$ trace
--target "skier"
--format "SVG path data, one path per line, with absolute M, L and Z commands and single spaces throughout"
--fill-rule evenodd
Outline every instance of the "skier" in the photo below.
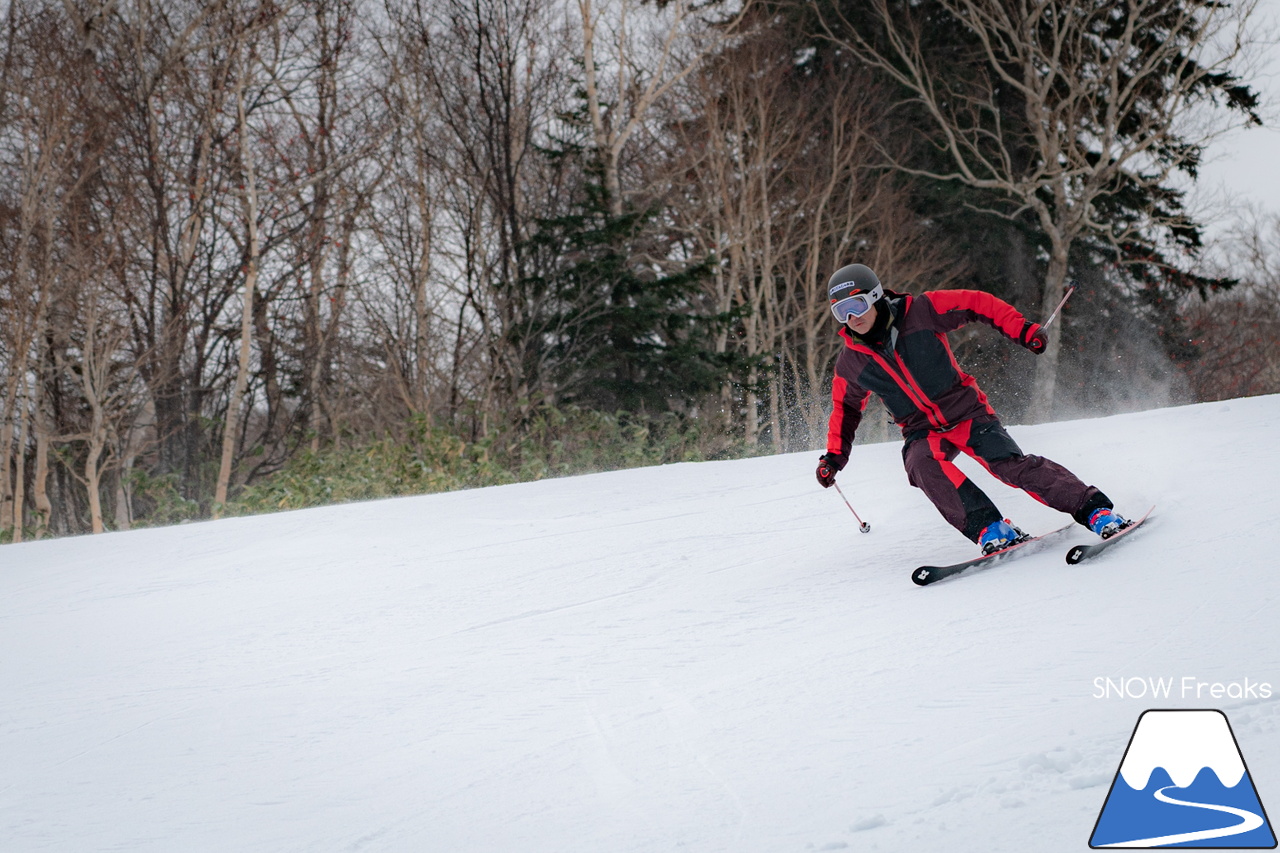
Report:
M 904 463 L 910 484 L 924 491 L 946 520 L 989 555 L 1027 536 L 1002 515 L 990 498 L 952 462 L 960 451 L 969 454 L 1001 481 L 1023 490 L 1042 503 L 1067 514 L 1105 539 L 1129 524 L 1102 491 L 1084 483 L 1064 467 L 1043 457 L 1024 454 L 1005 429 L 974 378 L 959 369 L 945 334 L 975 320 L 985 323 L 1038 355 L 1043 352 L 1048 341 L 1040 325 L 1026 320 L 1015 308 L 990 294 L 971 290 L 932 291 L 916 296 L 885 290 L 872 269 L 855 263 L 838 270 L 828 282 L 831 309 L 846 343 L 836 362 L 833 384 L 834 409 L 830 418 L 827 446 L 816 471 L 819 484 L 828 489 L 845 465 L 863 411 L 872 391 L 877 394 L 902 430 Z

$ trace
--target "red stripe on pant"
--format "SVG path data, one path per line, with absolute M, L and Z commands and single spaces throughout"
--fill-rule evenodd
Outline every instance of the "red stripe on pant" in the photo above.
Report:
M 910 484 L 923 490 L 948 522 L 974 541 L 986 525 L 1001 518 L 1001 513 L 988 496 L 951 461 L 962 451 L 974 458 L 995 477 L 1010 486 L 1024 490 L 1036 500 L 1059 511 L 1074 514 L 1097 492 L 1061 465 L 1045 458 L 1023 454 L 997 420 L 967 421 L 946 432 L 928 432 L 908 442 L 904 449 L 904 461 Z
M 959 488 L 968 478 L 951 460 L 956 456 L 956 448 L 961 448 L 972 455 L 972 451 L 967 447 L 972 421 L 966 421 L 946 433 L 930 432 L 927 439 L 932 458 L 937 462 L 942 472 L 954 487 Z M 951 445 L 950 450 L 943 445 Z

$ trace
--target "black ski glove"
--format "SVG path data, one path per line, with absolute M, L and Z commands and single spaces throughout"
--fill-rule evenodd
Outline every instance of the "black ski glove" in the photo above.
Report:
M 824 488 L 828 488 L 834 484 L 837 472 L 843 469 L 847 462 L 847 457 L 841 454 L 828 452 L 821 456 L 816 472 L 817 480 Z
M 1047 336 L 1039 324 L 1031 323 L 1027 323 L 1022 333 L 1020 342 L 1026 348 L 1036 355 L 1043 354 L 1047 346 L 1048 341 Z

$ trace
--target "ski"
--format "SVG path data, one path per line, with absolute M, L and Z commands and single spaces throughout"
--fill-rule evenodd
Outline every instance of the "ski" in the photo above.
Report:
M 1066 553 L 1066 563 L 1071 564 L 1076 564 L 1084 560 L 1092 558 L 1105 549 L 1115 544 L 1140 527 L 1151 516 L 1154 506 L 1140 518 L 1123 527 L 1113 535 L 1096 543 L 1074 546 Z
M 1038 552 L 1048 547 L 1075 525 L 1071 523 L 1054 531 L 1035 537 L 1027 537 L 1004 549 L 968 561 L 946 566 L 922 566 L 912 571 L 911 580 L 919 586 L 926 586 L 971 570 L 983 569 L 1004 561 Z

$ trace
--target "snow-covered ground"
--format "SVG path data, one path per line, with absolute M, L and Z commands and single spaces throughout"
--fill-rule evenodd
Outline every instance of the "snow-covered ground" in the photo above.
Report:
M 1074 568 L 1063 563 L 1067 546 L 1092 537 L 1081 528 L 1053 549 L 971 576 L 919 589 L 908 578 L 916 564 L 968 558 L 974 551 L 905 480 L 897 442 L 858 447 L 839 482 L 872 531 L 861 535 L 841 499 L 812 480 L 817 452 L 731 462 L 677 465 L 446 494 L 0 548 L 0 851 L 386 851 L 610 853 L 621 851 L 1083 851 L 1139 714 L 1149 708 L 1221 708 L 1228 716 L 1263 805 L 1280 814 L 1280 441 L 1280 397 L 1265 397 L 1010 430 L 1027 451 L 1058 459 L 1134 515 L 1157 503 L 1156 519 L 1129 542 Z M 969 468 L 1015 523 L 1037 533 L 1067 519 Z M 1172 679 L 1171 697 L 1096 698 L 1105 680 Z M 1212 697 L 1213 682 L 1236 694 L 1246 683 L 1269 683 L 1271 697 Z

